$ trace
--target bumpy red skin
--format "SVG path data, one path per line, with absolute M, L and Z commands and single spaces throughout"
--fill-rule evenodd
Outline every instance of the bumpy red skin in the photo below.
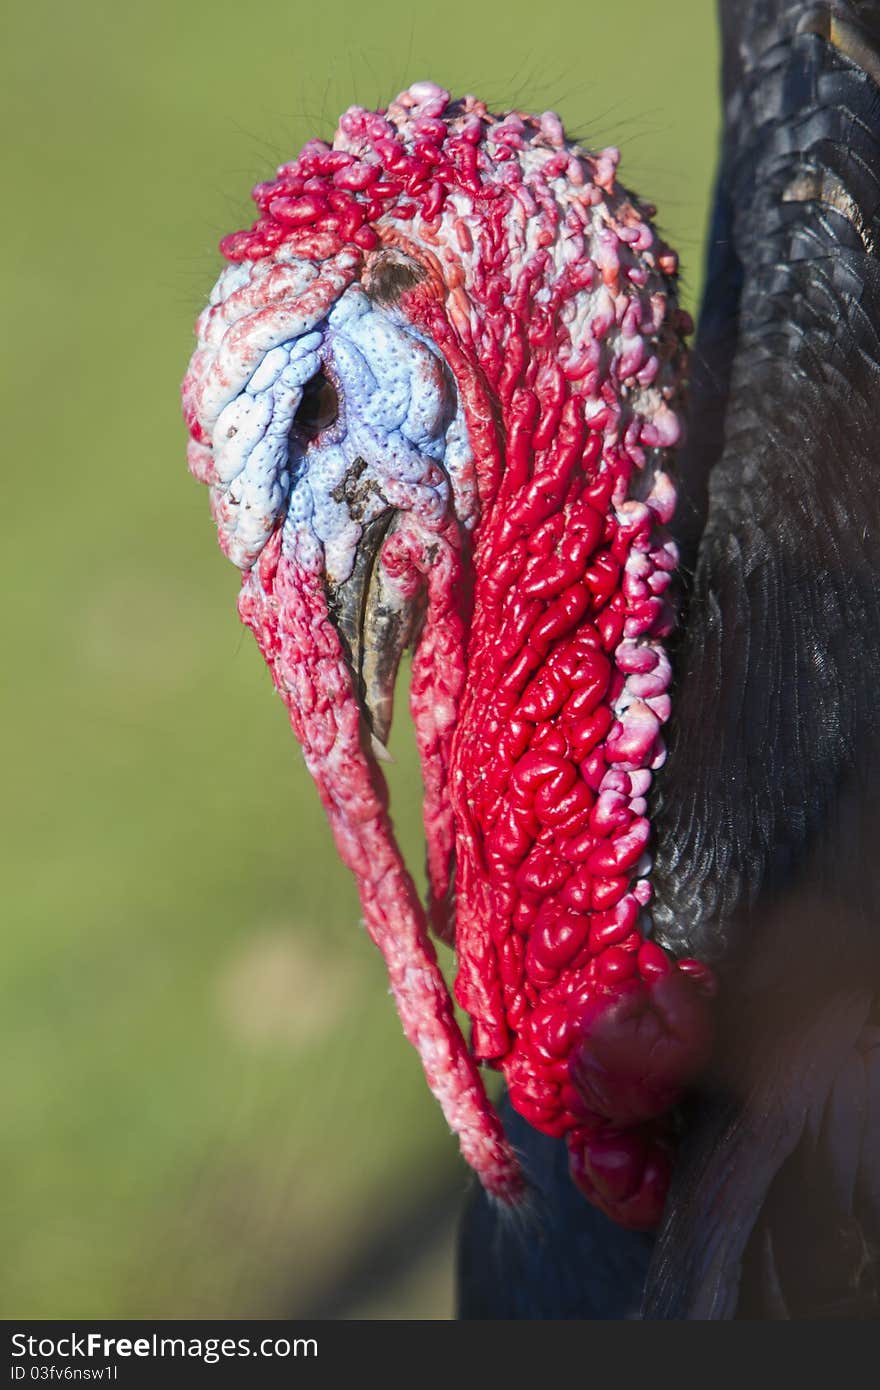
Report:
M 346 112 L 333 149 L 317 141 L 255 192 L 261 220 L 221 244 L 233 262 L 274 256 L 284 245 L 324 265 L 345 250 L 362 254 L 361 278 L 368 286 L 373 254 L 400 247 L 426 272 L 422 284 L 402 295 L 401 309 L 443 352 L 463 400 L 475 465 L 479 515 L 473 538 L 473 603 L 465 612 L 461 550 L 452 527 L 435 568 L 385 551 L 385 567 L 424 572 L 430 587 L 428 620 L 414 663 L 412 704 L 426 784 L 425 817 L 434 930 L 449 936 L 449 882 L 454 870 L 458 1000 L 471 1016 L 473 1056 L 503 1070 L 513 1105 L 541 1131 L 568 1139 L 573 1177 L 590 1200 L 627 1226 L 651 1227 L 662 1210 L 672 1153 L 664 1119 L 709 1054 L 711 973 L 698 962 L 674 962 L 650 939 L 647 789 L 663 757 L 661 727 L 669 713 L 669 669 L 661 644 L 673 621 L 666 594 L 677 555 L 663 528 L 671 517 L 675 492 L 662 467 L 663 451 L 677 442 L 684 317 L 674 307 L 675 262 L 638 205 L 615 181 L 616 153 L 588 155 L 566 144 L 555 116 L 494 118 L 472 97 L 451 108 L 440 89 L 418 83 L 385 113 Z M 444 1000 L 412 887 L 394 846 L 376 771 L 362 749 L 352 691 L 320 583 L 305 561 L 287 574 L 276 534 L 244 581 L 241 605 L 284 695 L 346 860 L 359 879 L 367 924 L 386 956 L 404 1025 L 470 1161 L 496 1196 L 518 1201 L 521 1181 Z M 198 414 L 198 363 L 186 390 L 196 472 L 210 480 Z M 635 501 L 632 486 L 647 457 L 653 484 Z M 415 967 L 427 983 L 413 992 L 406 977 Z M 541 151 L 540 169 L 523 163 L 530 150 Z M 559 180 L 575 191 L 560 206 Z

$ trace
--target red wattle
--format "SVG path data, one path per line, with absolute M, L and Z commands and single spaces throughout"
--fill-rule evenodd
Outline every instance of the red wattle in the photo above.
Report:
M 570 1055 L 570 1077 L 585 1106 L 619 1125 L 633 1125 L 665 1113 L 677 1103 L 685 1086 L 692 1081 L 708 1060 L 712 1034 L 709 1003 L 693 982 L 676 967 L 659 977 L 649 980 L 630 978 L 618 986 L 588 1000 L 576 1024 L 577 1041 Z
M 619 1224 L 634 1229 L 649 1230 L 656 1226 L 662 1214 L 672 1168 L 672 1145 L 659 1130 L 645 1128 L 621 1130 L 608 1127 L 597 1130 L 573 1129 L 568 1133 L 569 1167 L 573 1180 L 586 1197 Z

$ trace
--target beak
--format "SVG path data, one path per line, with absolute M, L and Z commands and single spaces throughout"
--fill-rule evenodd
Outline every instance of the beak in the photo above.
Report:
M 399 528 L 399 512 L 390 508 L 364 525 L 350 576 L 338 586 L 326 580 L 329 611 L 346 650 L 360 704 L 369 724 L 374 754 L 382 761 L 391 761 L 386 745 L 392 722 L 394 691 L 401 655 L 417 638 L 425 612 L 425 592 L 422 586 L 414 597 L 403 597 L 394 581 L 385 573 L 380 557 L 385 540 Z

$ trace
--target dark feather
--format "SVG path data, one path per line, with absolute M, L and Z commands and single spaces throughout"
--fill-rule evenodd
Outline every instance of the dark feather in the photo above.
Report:
M 506 1130 L 521 1156 L 532 1188 L 531 1206 L 525 1215 L 504 1211 L 474 1182 L 460 1227 L 457 1272 L 458 1316 L 464 1319 L 564 1320 L 575 1319 L 619 1320 L 637 1317 L 654 1238 L 616 1226 L 596 1208 L 586 1203 L 570 1180 L 566 1145 L 535 1130 L 505 1103 L 502 1110 Z
M 677 663 L 677 691 L 668 765 L 657 784 L 655 885 L 657 934 L 675 951 L 713 960 L 722 978 L 719 1045 L 714 1070 L 688 1111 L 682 1157 L 648 1284 L 644 1314 L 651 1317 L 876 1317 L 880 1231 L 875 1191 L 863 1176 L 880 1168 L 873 1030 L 880 987 L 880 880 L 874 848 L 880 823 L 880 281 L 880 89 L 880 5 L 822 6 L 755 2 L 722 6 L 726 107 L 719 196 L 723 245 L 709 252 L 729 269 L 709 279 L 695 382 L 694 434 L 682 477 L 694 512 L 706 509 Z M 722 376 L 710 353 L 733 336 L 735 348 Z

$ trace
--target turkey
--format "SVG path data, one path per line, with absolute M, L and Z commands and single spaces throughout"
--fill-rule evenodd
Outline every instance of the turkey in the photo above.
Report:
M 672 452 L 680 440 L 687 318 L 675 304 L 676 259 L 651 225 L 652 212 L 617 181 L 617 151 L 588 152 L 567 140 L 555 114 L 491 113 L 481 101 L 417 82 L 380 113 L 351 107 L 330 144 L 314 140 L 255 193 L 259 220 L 221 243 L 228 262 L 201 318 L 184 392 L 191 471 L 208 486 L 222 548 L 243 573 L 239 605 L 285 702 L 344 861 L 357 877 L 366 928 L 383 953 L 404 1031 L 480 1185 L 464 1224 L 460 1283 L 464 1316 L 629 1316 L 674 1317 L 857 1315 L 873 1307 L 880 1108 L 870 872 L 876 608 L 869 456 L 875 363 L 872 33 L 866 16 L 757 4 L 725 22 L 727 125 L 707 300 L 698 344 L 691 443 L 681 459 L 678 521 Z M 423 908 L 394 839 L 382 770 L 398 662 L 413 647 L 411 708 L 422 766 L 429 897 Z M 428 933 L 456 947 L 456 998 L 471 1020 L 464 1039 Z M 670 665 L 678 536 L 693 576 Z M 482 1068 L 504 1074 L 507 1127 L 486 1096 Z M 822 1276 L 804 1269 L 804 1250 L 820 1253 Z

